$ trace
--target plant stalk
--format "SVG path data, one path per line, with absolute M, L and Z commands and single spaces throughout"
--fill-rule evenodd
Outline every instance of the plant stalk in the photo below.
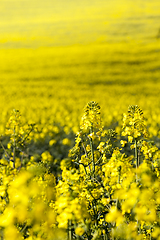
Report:
M 138 152 L 137 141 L 137 139 L 135 139 L 135 154 L 136 168 L 136 183 L 138 181 L 137 170 L 139 166 Z
M 95 177 L 95 165 L 94 158 L 94 154 L 93 141 L 91 137 L 90 139 L 90 143 L 92 158 L 92 165 L 93 177 Z M 92 135 L 93 131 L 93 127 L 91 127 L 91 130 L 90 132 Z

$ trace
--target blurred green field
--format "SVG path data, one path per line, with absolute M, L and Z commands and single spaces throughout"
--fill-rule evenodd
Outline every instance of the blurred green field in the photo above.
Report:
M 19 109 L 26 122 L 36 122 L 39 127 L 44 129 L 44 135 L 49 133 L 50 126 L 56 123 L 64 127 L 66 132 L 77 132 L 83 109 L 87 102 L 93 100 L 97 101 L 101 105 L 104 124 L 115 128 L 119 131 L 119 124 L 122 118 L 122 113 L 127 111 L 128 105 L 135 104 L 139 105 L 144 111 L 151 134 L 157 137 L 159 136 L 160 108 L 160 82 L 159 78 L 160 72 L 160 38 L 159 34 L 160 24 L 160 1 L 125 1 L 106 1 L 102 0 L 86 1 L 37 1 L 2 0 L 0 11 L 0 104 L 1 117 L 0 121 L 1 133 L 3 133 L 10 112 L 13 108 Z

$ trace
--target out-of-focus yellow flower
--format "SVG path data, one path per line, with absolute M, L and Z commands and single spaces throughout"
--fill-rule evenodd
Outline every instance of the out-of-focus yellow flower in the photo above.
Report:
M 19 233 L 17 229 L 14 225 L 12 225 L 8 226 L 7 228 L 5 228 L 4 232 L 4 236 L 6 240 L 12 240 L 10 239 L 15 240 L 22 240 L 23 239 L 21 234 Z
M 10 226 L 14 224 L 15 214 L 14 209 L 10 207 L 9 207 L 5 209 L 4 213 L 0 215 L 0 226 L 2 227 L 6 227 Z
M 128 141 L 121 140 L 120 142 L 123 148 L 126 144 L 127 142 Z
M 115 222 L 117 227 L 118 226 L 124 221 L 124 218 L 120 211 L 115 207 L 114 206 L 112 207 L 111 208 L 108 214 L 106 214 L 105 220 L 108 222 Z
M 20 158 L 16 158 L 15 161 L 15 167 L 18 168 L 21 166 L 21 162 Z
M 132 136 L 128 136 L 128 140 L 131 144 L 133 141 L 133 137 Z
M 53 146 L 56 142 L 56 141 L 57 140 L 53 139 L 49 141 L 49 146 Z
M 91 149 L 90 145 L 88 145 L 87 144 L 86 149 L 87 152 L 91 151 Z
M 5 186 L 1 185 L 0 188 L 0 196 L 3 197 L 6 195 L 6 190 Z
M 47 151 L 46 151 L 41 154 L 42 158 L 42 161 L 45 162 L 51 162 L 53 159 L 52 155 Z
M 65 138 L 62 140 L 62 144 L 65 145 L 70 145 L 71 141 L 69 140 L 71 139 Z
M 160 228 L 159 227 L 155 227 L 153 230 L 152 235 L 152 237 L 159 240 L 160 238 Z
M 75 230 L 76 235 L 82 236 L 84 234 L 85 230 L 81 227 L 77 227 Z

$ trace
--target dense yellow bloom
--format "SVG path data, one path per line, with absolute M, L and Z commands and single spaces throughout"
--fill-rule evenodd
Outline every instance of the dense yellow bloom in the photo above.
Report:
M 152 143 L 143 139 L 146 133 L 146 128 L 142 113 L 136 106 L 129 110 L 128 115 L 124 115 L 124 135 L 128 135 L 129 142 L 137 141 L 139 154 L 138 159 L 140 163 L 135 169 L 134 156 L 129 153 L 129 157 L 125 152 L 128 145 L 124 148 L 127 141 L 119 139 L 116 135 L 114 130 L 103 130 L 101 123 L 100 112 L 100 106 L 95 102 L 90 102 L 85 109 L 85 113 L 82 119 L 80 130 L 76 135 L 75 146 L 70 150 L 69 157 L 62 160 L 59 166 L 62 172 L 60 176 L 54 177 L 52 170 L 58 162 L 53 156 L 54 148 L 51 146 L 61 144 L 60 149 L 64 149 L 71 143 L 69 138 L 65 135 L 62 139 L 54 140 L 50 132 L 48 140 L 48 148 L 39 154 L 29 157 L 23 150 L 22 140 L 26 131 L 17 127 L 17 122 L 11 118 L 13 124 L 12 129 L 16 125 L 18 134 L 11 139 L 4 157 L 1 161 L 1 173 L 0 193 L 1 197 L 0 208 L 1 212 L 0 221 L 0 226 L 4 229 L 3 233 L 6 239 L 10 237 L 11 232 L 14 239 L 21 239 L 26 235 L 28 239 L 54 239 L 58 230 L 56 228 L 69 230 L 71 227 L 74 234 L 92 239 L 118 236 L 136 239 L 140 239 L 142 236 L 146 238 L 152 234 L 158 237 L 157 227 L 159 223 L 158 207 L 160 202 L 159 191 L 160 187 L 159 180 L 159 149 Z M 42 134 L 48 134 L 50 130 L 59 135 L 60 128 L 55 129 L 46 126 L 43 130 Z M 116 145 L 114 140 L 118 140 L 122 147 L 120 150 Z M 137 149 L 136 143 L 130 147 Z M 13 142 L 16 140 L 17 149 Z M 64 132 L 69 132 L 68 127 Z M 142 233 L 139 232 L 141 227 Z
M 141 136 L 147 137 L 148 136 L 147 132 L 147 128 L 145 123 L 143 113 L 141 109 L 136 105 L 131 105 L 133 106 L 129 106 L 128 110 L 128 114 L 124 114 L 123 119 L 123 130 L 122 135 L 124 136 L 128 136 L 128 141 L 132 143 L 133 139 L 137 139 Z
M 85 108 L 84 111 L 85 112 L 81 120 L 81 129 L 84 129 L 85 131 L 92 128 L 94 129 L 95 128 L 100 128 L 101 126 L 100 111 L 100 107 L 96 102 L 92 101 L 88 103 Z

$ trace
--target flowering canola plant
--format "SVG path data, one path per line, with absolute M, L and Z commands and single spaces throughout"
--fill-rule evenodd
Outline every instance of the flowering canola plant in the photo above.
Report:
M 123 120 L 121 141 L 114 130 L 105 128 L 102 123 L 100 106 L 97 102 L 91 101 L 86 105 L 75 140 L 75 145 L 70 149 L 68 158 L 65 158 L 60 162 L 61 174 L 55 174 L 55 170 L 56 160 L 49 149 L 44 151 L 41 156 L 33 154 L 30 150 L 33 139 L 35 128 L 34 124 L 28 125 L 23 125 L 19 111 L 13 111 L 7 125 L 6 134 L 3 138 L 7 137 L 9 143 L 4 146 L 4 141 L 1 141 L 2 155 L 0 162 L 0 172 L 1 176 L 0 187 L 0 239 L 11 240 L 9 239 L 62 240 L 80 239 L 91 240 L 122 239 L 160 239 L 160 152 L 157 146 L 149 140 L 147 125 L 142 110 L 137 106 L 129 106 L 128 111 L 124 116 Z M 65 148 L 70 143 L 70 140 L 64 137 L 62 142 Z M 51 139 L 48 146 L 53 148 L 56 143 L 56 139 Z M 53 129 L 59 131 L 58 127 Z
M 92 101 L 87 104 L 84 110 L 84 114 L 81 121 L 80 130 L 77 134 L 75 145 L 70 151 L 69 155 L 72 160 L 69 164 L 63 161 L 61 165 L 62 171 L 62 178 L 56 186 L 57 190 L 56 206 L 58 217 L 58 226 L 63 228 L 70 229 L 71 233 L 73 239 L 153 239 L 160 239 L 160 233 L 159 229 L 160 223 L 160 193 L 159 189 L 160 185 L 159 172 L 159 151 L 157 147 L 152 144 L 146 139 L 148 135 L 142 110 L 137 106 L 129 106 L 128 113 L 124 115 L 122 136 L 128 136 L 128 142 L 122 139 L 121 144 L 129 144 L 132 152 L 134 147 L 133 155 L 127 156 L 122 148 L 115 147 L 116 133 L 112 130 L 105 130 L 102 125 L 100 114 L 100 107 L 96 102 Z M 134 139 L 135 143 L 131 144 Z

